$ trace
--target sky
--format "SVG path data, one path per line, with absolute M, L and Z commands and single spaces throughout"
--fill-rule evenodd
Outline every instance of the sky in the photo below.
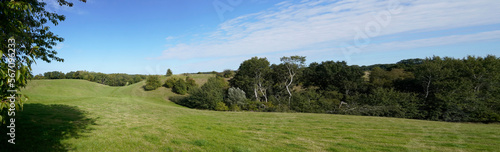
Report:
M 47 10 L 65 15 L 67 20 L 49 29 L 66 40 L 56 45 L 57 56 L 64 58 L 65 62 L 56 62 L 46 63 L 40 60 L 33 67 L 33 75 L 55 70 L 65 72 L 81 70 L 109 73 L 146 74 L 165 74 L 169 67 L 175 74 L 213 71 L 236 70 L 243 61 L 255 56 L 266 57 L 271 63 L 280 64 L 279 57 L 297 55 L 306 56 L 307 63 L 327 61 L 346 61 L 351 65 L 369 65 L 383 63 L 395 63 L 404 59 L 444 56 L 462 58 L 469 55 L 478 56 L 495 55 L 500 58 L 500 2 L 496 0 L 311 0 L 128 0 L 121 1 L 111 0 L 89 0 L 85 3 L 74 1 L 74 7 L 60 7 L 55 0 L 43 0 L 47 5 Z

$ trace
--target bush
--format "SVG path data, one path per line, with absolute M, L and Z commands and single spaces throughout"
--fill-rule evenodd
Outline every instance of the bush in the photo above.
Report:
M 358 107 L 359 114 L 369 116 L 382 116 L 387 117 L 410 118 L 418 118 L 423 117 L 419 115 L 419 109 L 421 101 L 419 99 L 416 94 L 400 92 L 393 89 L 381 88 L 377 88 L 372 90 L 372 94 L 366 95 L 360 99 L 362 106 Z
M 168 88 L 173 88 L 173 87 L 177 81 L 177 78 L 173 77 L 170 77 L 169 79 L 168 77 L 164 84 L 165 87 Z
M 185 96 L 171 96 L 170 98 L 169 96 L 169 100 L 177 104 L 183 105 L 181 104 L 184 103 L 185 103 L 187 99 L 187 97 Z
M 215 109 L 217 111 L 228 111 L 229 109 L 226 105 L 225 103 L 221 102 L 217 102 Z
M 226 71 L 225 69 L 222 73 L 223 77 L 226 78 L 230 78 L 234 76 L 235 72 L 232 71 L 228 69 Z
M 227 83 L 221 78 L 215 78 L 213 77 L 208 79 L 207 83 L 206 83 L 200 88 L 194 88 L 190 90 L 189 91 L 190 96 L 185 99 L 186 100 L 181 100 L 177 102 L 176 103 L 187 107 L 201 109 L 209 109 L 211 110 L 224 109 L 228 110 L 227 105 L 225 109 L 224 106 L 220 105 L 219 102 L 223 103 L 224 99 L 224 93 L 227 86 Z
M 244 91 L 238 88 L 237 88 L 232 87 L 228 89 L 228 93 L 226 101 L 228 104 L 232 106 L 232 105 L 243 106 L 245 103 L 246 99 L 247 99 Z
M 178 79 L 175 83 L 172 89 L 173 92 L 179 94 L 183 95 L 187 93 L 187 89 L 186 82 L 184 80 L 180 79 Z
M 264 107 L 265 109 L 265 105 L 261 102 L 257 101 L 252 101 L 248 99 L 247 100 L 248 104 L 245 107 L 246 110 L 251 111 L 261 111 Z
M 146 91 L 154 90 L 160 87 L 161 85 L 159 76 L 153 75 L 151 75 L 147 77 L 146 82 L 146 86 L 145 84 L 144 88 Z
M 236 105 L 231 105 L 230 108 L 231 111 L 241 111 L 241 110 L 240 106 Z
M 198 87 L 198 85 L 197 85 L 195 80 L 193 78 L 187 77 L 186 76 L 186 81 L 187 89 L 188 91 L 194 88 Z

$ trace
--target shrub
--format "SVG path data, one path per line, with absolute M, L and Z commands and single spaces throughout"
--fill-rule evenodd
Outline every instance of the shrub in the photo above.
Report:
M 233 77 L 235 73 L 232 71 L 228 69 L 226 70 L 224 70 L 222 74 L 224 78 L 229 78 Z
M 226 101 L 229 105 L 236 105 L 241 106 L 245 104 L 246 99 L 247 99 L 244 91 L 238 88 L 236 88 L 232 87 L 228 89 L 228 93 Z
M 217 111 L 228 111 L 229 109 L 226 105 L 225 103 L 218 101 L 220 102 L 217 102 L 215 109 Z
M 186 80 L 187 90 L 190 90 L 197 87 L 199 86 L 197 85 L 195 80 L 193 78 L 187 77 L 186 76 Z
M 145 84 L 144 88 L 146 91 L 154 90 L 160 87 L 161 85 L 159 76 L 153 75 L 151 75 L 147 77 L 146 82 L 146 86 Z
M 173 102 L 178 104 L 183 105 L 182 103 L 185 103 L 187 99 L 187 97 L 185 96 L 172 96 L 168 98 L 170 99 L 169 100 Z M 186 106 L 185 104 L 184 106 Z
M 233 104 L 235 105 L 231 105 L 230 108 L 231 111 L 241 111 L 241 110 L 240 106 Z
M 184 80 L 180 79 L 178 79 L 175 83 L 173 87 L 172 86 L 172 91 L 175 93 L 183 95 L 187 93 L 187 89 L 186 82 Z
M 164 85 L 166 88 L 173 88 L 173 87 L 177 81 L 177 78 L 173 77 L 168 78 L 165 82 Z
M 418 99 L 416 94 L 400 92 L 393 89 L 377 88 L 373 90 L 372 89 L 372 93 L 363 97 L 366 99 L 361 99 L 363 106 L 359 107 L 359 112 L 361 115 L 374 116 L 395 117 L 404 118 L 417 118 L 422 117 L 417 113 L 419 113 L 418 109 L 420 106 L 421 101 Z
M 224 109 L 228 110 L 227 105 L 225 109 L 220 103 L 218 107 L 219 102 L 223 103 L 224 95 L 225 90 L 227 86 L 227 83 L 221 78 L 215 78 L 213 77 L 208 79 L 207 83 L 204 84 L 201 88 L 197 88 L 197 87 L 190 90 L 189 91 L 190 96 L 188 97 L 184 100 L 180 100 L 178 104 L 188 107 L 192 108 L 203 109 L 217 110 L 217 109 L 221 110 L 221 108 Z

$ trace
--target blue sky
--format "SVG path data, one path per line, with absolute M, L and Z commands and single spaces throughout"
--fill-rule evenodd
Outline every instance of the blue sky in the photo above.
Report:
M 50 71 L 60 71 L 65 72 L 83 70 L 107 73 L 150 74 L 164 74 L 169 67 L 175 73 L 236 69 L 241 62 L 254 56 L 265 57 L 272 63 L 279 63 L 279 58 L 283 56 L 299 55 L 307 56 L 307 63 L 331 60 L 346 60 L 349 64 L 366 65 L 381 63 L 394 63 L 403 59 L 430 57 L 434 55 L 461 58 L 468 55 L 483 56 L 490 54 L 500 56 L 500 3 L 496 0 L 477 0 L 473 1 L 457 0 L 293 0 L 278 1 L 262 0 L 131 0 L 124 1 L 108 0 L 88 0 L 87 3 L 76 2 L 72 8 L 58 6 L 54 0 L 44 0 L 49 10 L 65 15 L 68 19 L 50 30 L 66 39 L 56 47 L 59 57 L 65 58 L 65 62 L 53 62 L 49 64 L 41 61 L 33 67 L 33 75 Z

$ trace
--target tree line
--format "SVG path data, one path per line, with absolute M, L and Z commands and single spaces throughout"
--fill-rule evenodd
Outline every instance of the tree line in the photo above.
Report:
M 54 71 L 50 72 L 45 72 L 43 75 L 41 74 L 34 76 L 34 79 L 79 79 L 86 80 L 99 83 L 102 84 L 112 86 L 124 86 L 139 82 L 145 79 L 147 77 L 144 75 L 133 75 L 116 73 L 114 74 L 106 74 L 98 72 L 78 71 L 72 71 L 65 74 L 65 73 L 58 71 Z
M 434 57 L 423 59 L 413 59 L 403 60 L 394 64 L 381 64 L 370 66 L 349 65 L 344 61 L 324 61 L 320 63 L 314 62 L 305 66 L 306 57 L 300 56 L 283 57 L 280 64 L 270 64 L 266 58 L 254 57 L 241 63 L 235 75 L 227 83 L 223 78 L 223 73 L 214 78 L 210 78 L 205 85 L 188 90 L 189 96 L 185 97 L 171 97 L 172 101 L 191 108 L 217 110 L 239 110 L 281 112 L 298 112 L 339 114 L 392 117 L 443 121 L 458 122 L 500 122 L 500 59 L 492 55 L 485 57 L 477 57 L 471 56 L 461 59 L 446 57 Z

